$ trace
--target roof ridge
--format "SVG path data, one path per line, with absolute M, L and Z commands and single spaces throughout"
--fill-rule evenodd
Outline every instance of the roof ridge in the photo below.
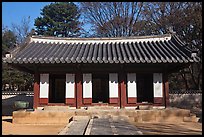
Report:
M 72 38 L 52 37 L 36 36 L 32 36 L 30 42 L 47 43 L 109 43 L 126 42 L 136 42 L 153 41 L 164 41 L 169 40 L 173 37 L 172 36 L 171 34 L 165 34 L 161 35 L 157 35 L 147 36 L 143 36 L 125 37 L 118 37 L 96 38 Z
M 119 37 L 89 37 L 91 38 L 87 37 L 89 38 L 85 37 L 62 37 L 46 36 L 42 36 L 32 35 L 31 38 L 35 38 L 48 39 L 52 39 L 67 40 L 115 40 L 130 39 L 140 39 L 153 38 L 157 38 L 170 37 L 173 35 L 171 34 L 163 34 L 161 35 L 149 35 L 139 36 L 135 36 Z

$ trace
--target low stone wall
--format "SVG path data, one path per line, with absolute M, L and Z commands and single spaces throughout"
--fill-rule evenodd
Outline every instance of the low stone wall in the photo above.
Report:
M 139 122 L 137 123 L 146 122 L 188 122 L 197 122 L 198 120 L 195 116 L 190 113 L 190 110 L 184 109 L 172 108 L 168 108 L 166 109 L 157 109 L 143 110 L 125 109 L 121 109 L 103 110 L 97 109 L 79 110 L 75 110 L 75 115 L 78 116 L 85 116 L 96 117 L 94 116 L 101 117 L 107 116 L 109 115 L 115 117 L 113 116 L 118 116 L 130 121 L 131 122 Z
M 194 94 L 169 94 L 170 104 L 171 107 L 175 107 L 189 109 L 198 108 L 202 108 L 202 95 L 201 93 L 198 93 Z

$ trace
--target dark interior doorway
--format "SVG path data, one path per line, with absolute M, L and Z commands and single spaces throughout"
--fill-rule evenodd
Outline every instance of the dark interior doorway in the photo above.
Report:
M 50 84 L 51 82 L 50 86 L 49 99 L 49 103 L 65 103 L 65 75 L 50 75 Z
M 92 74 L 92 82 L 93 80 L 92 89 L 92 103 L 108 103 L 109 101 L 109 79 L 108 74 Z
M 153 102 L 153 74 L 138 74 L 136 75 L 137 83 L 137 102 L 141 103 L 142 102 L 154 103 Z

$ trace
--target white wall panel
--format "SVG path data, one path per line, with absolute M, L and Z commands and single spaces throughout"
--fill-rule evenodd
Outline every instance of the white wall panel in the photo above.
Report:
M 75 74 L 66 74 L 66 98 L 74 98 L 75 96 Z
M 40 98 L 48 98 L 49 90 L 49 74 L 40 74 Z
M 162 92 L 163 94 L 162 90 L 163 92 L 162 87 L 162 73 L 154 73 L 153 76 L 153 85 L 154 93 L 154 97 L 163 97 L 163 95 Z
M 88 74 L 83 74 L 83 98 L 92 98 L 92 74 L 90 73 L 86 73 Z
M 118 74 L 116 73 L 109 73 L 109 95 L 110 99 L 112 97 L 118 97 Z
M 136 82 L 136 73 L 127 73 L 127 96 L 130 97 L 137 97 L 137 92 L 136 89 L 137 91 Z

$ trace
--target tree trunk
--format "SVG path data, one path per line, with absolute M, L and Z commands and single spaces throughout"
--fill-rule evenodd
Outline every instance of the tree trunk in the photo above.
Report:
M 185 84 L 185 89 L 188 90 L 189 89 L 188 82 L 185 76 L 187 76 L 181 72 L 180 73 L 183 79 L 183 81 Z

